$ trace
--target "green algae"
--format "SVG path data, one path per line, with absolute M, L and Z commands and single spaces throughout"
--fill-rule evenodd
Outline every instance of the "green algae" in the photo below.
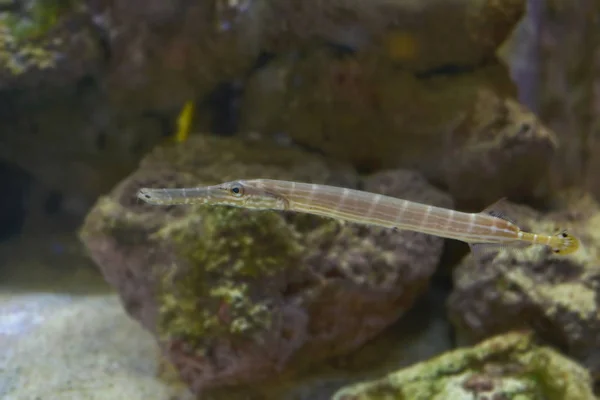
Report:
M 62 16 L 72 10 L 80 2 L 77 0 L 40 0 L 32 2 L 28 10 L 0 13 L 0 67 L 7 70 L 13 75 L 19 75 L 33 68 L 40 69 L 53 68 L 57 54 L 49 48 L 59 46 L 62 42 L 59 37 L 49 38 L 43 37 L 58 24 Z
M 489 339 L 472 348 L 458 349 L 399 371 L 392 373 L 381 379 L 348 386 L 336 393 L 334 400 L 374 400 L 401 399 L 424 400 L 448 400 L 472 398 L 475 391 L 484 392 L 487 398 L 516 399 L 524 400 L 539 399 L 556 399 L 591 400 L 596 398 L 593 394 L 590 375 L 583 367 L 550 348 L 537 346 L 534 342 L 533 335 L 515 332 Z
M 277 297 L 278 281 L 277 277 L 292 268 L 298 268 L 302 247 L 296 240 L 296 235 L 281 216 L 272 211 L 256 212 L 227 207 L 216 207 L 207 212 L 199 208 L 186 219 L 166 226 L 157 234 L 172 244 L 178 257 L 178 267 L 163 275 L 159 299 L 159 333 L 163 339 L 183 339 L 199 351 L 213 339 L 227 337 L 247 338 L 269 329 L 273 321 L 272 303 Z
M 6 13 L 4 21 L 14 38 L 20 43 L 43 36 L 59 22 L 60 18 L 75 7 L 79 2 L 79 0 L 38 0 L 31 3 L 31 6 L 23 12 L 15 13 Z

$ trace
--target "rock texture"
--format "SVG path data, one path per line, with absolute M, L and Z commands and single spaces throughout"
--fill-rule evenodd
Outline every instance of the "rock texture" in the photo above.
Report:
M 514 332 L 492 338 L 472 348 L 458 349 L 426 362 L 420 363 L 373 381 L 349 386 L 337 392 L 333 400 L 362 400 L 391 399 L 430 400 L 455 399 L 535 399 L 548 398 L 582 400 L 591 400 L 595 399 L 589 374 L 584 368 L 549 347 L 541 346 L 527 333 Z
M 23 4 L 13 1 L 14 12 L 5 12 L 9 5 L 5 4 L 0 13 L 0 90 L 31 89 L 42 87 L 59 87 L 67 85 L 76 85 L 80 79 L 100 73 L 106 55 L 102 43 L 102 35 L 88 13 L 78 5 L 79 1 L 73 0 L 50 1 L 44 0 L 34 0 Z
M 444 66 L 470 66 L 482 64 L 494 58 L 494 51 L 504 40 L 524 12 L 525 0 L 476 1 L 470 0 L 436 0 L 425 2 L 410 0 L 378 0 L 366 2 L 355 0 L 348 1 L 338 0 L 323 2 L 311 0 L 300 3 L 293 1 L 267 1 L 265 16 L 265 48 L 276 52 L 303 47 L 320 40 L 354 49 L 374 48 L 412 71 L 424 72 Z
M 505 69 L 497 62 L 494 52 L 523 12 L 524 0 L 499 0 L 492 2 L 465 0 L 419 2 L 411 0 L 379 1 L 297 1 L 153 0 L 142 2 L 135 0 L 34 0 L 3 5 L 0 11 L 0 103 L 0 115 L 6 122 L 6 133 L 0 139 L 0 157 L 19 166 L 72 203 L 85 204 L 108 190 L 135 168 L 141 154 L 175 132 L 175 117 L 185 102 L 196 101 L 193 129 L 222 133 L 257 131 L 270 136 L 284 133 L 305 146 L 351 162 L 362 171 L 373 172 L 382 168 L 416 168 L 428 178 L 445 182 L 437 167 L 439 156 L 447 150 L 449 133 L 480 99 L 479 91 L 491 91 L 499 103 L 516 93 Z M 544 150 L 524 151 L 510 157 L 519 163 L 524 152 L 532 163 L 531 181 L 541 180 L 539 163 L 546 161 L 547 141 L 542 134 L 527 144 Z M 282 76 L 270 74 L 283 58 L 293 70 L 275 98 L 270 93 L 281 86 Z M 494 125 L 493 131 L 516 130 L 519 122 L 505 121 L 502 129 Z M 483 118 L 501 124 L 503 109 L 496 114 L 486 114 Z M 500 187 L 507 180 L 499 175 L 497 192 L 517 191 L 514 187 Z M 478 132 L 463 127 L 458 136 L 478 137 Z M 247 96 L 240 108 L 246 122 L 239 124 L 240 98 L 242 90 Z M 490 202 L 479 192 L 478 208 Z M 494 171 L 511 171 L 512 162 Z M 479 181 L 465 184 L 479 188 Z M 516 182 L 519 189 L 530 186 Z
M 598 334 L 600 327 L 599 311 L 600 269 L 598 262 L 598 252 L 600 215 L 598 205 L 589 197 L 572 193 L 562 201 L 562 211 L 542 213 L 526 207 L 507 203 L 502 211 L 526 230 L 550 234 L 564 228 L 569 230 L 583 241 L 583 248 L 573 255 L 560 257 L 540 246 L 517 250 L 509 248 L 498 251 L 486 251 L 477 261 L 470 255 L 454 270 L 455 289 L 449 300 L 449 315 L 457 329 L 458 337 L 462 343 L 471 343 L 507 330 L 525 328 L 533 329 L 543 339 L 591 370 L 594 379 L 598 379 L 600 371 L 600 344 Z
M 111 34 L 109 41 L 111 56 L 107 81 L 114 99 L 128 108 L 166 110 L 180 107 L 186 100 L 204 97 L 221 82 L 242 77 L 244 72 L 254 63 L 261 50 L 261 24 L 262 2 L 213 0 L 207 1 L 185 0 L 167 2 L 156 0 L 142 3 L 130 0 L 119 0 L 115 2 L 99 1 L 100 5 L 95 7 L 95 12 L 103 16 L 105 27 Z
M 300 60 L 283 57 L 261 71 L 250 81 L 242 109 L 242 123 L 244 131 L 268 133 L 284 132 L 296 143 L 324 153 L 330 157 L 349 162 L 364 172 L 394 167 L 417 169 L 432 181 L 446 188 L 462 205 L 481 209 L 503 196 L 520 198 L 544 194 L 544 186 L 552 158 L 558 146 L 554 133 L 545 128 L 535 116 L 511 97 L 512 87 L 507 70 L 498 63 L 458 73 L 443 73 L 418 76 L 405 70 L 399 70 L 372 52 L 340 57 L 334 51 L 322 49 L 314 51 Z
M 260 385 L 323 359 L 352 351 L 379 333 L 404 313 L 426 286 L 441 254 L 443 241 L 439 238 L 411 232 L 394 233 L 388 230 L 341 224 L 335 221 L 301 214 L 287 214 L 222 207 L 158 207 L 140 203 L 134 195 L 139 187 L 194 186 L 256 176 L 335 184 L 348 187 L 362 186 L 368 190 L 447 207 L 453 206 L 448 196 L 432 188 L 417 173 L 390 171 L 371 176 L 361 183 L 351 170 L 289 148 L 258 142 L 198 137 L 181 146 L 159 148 L 142 162 L 140 169 L 116 187 L 110 195 L 100 199 L 82 227 L 81 237 L 108 281 L 118 290 L 129 313 L 157 336 L 167 356 L 194 391 L 228 388 L 226 394 L 237 387 L 249 396 L 249 387 Z
M 594 0 L 548 0 L 544 1 L 532 1 L 529 11 L 503 52 L 508 60 L 521 95 L 520 99 L 532 109 L 549 128 L 554 130 L 563 144 L 554 160 L 553 175 L 556 187 L 566 187 L 583 184 L 596 196 L 600 195 L 598 180 L 598 158 L 594 156 L 600 148 L 600 124 L 598 118 L 600 110 L 599 69 L 600 63 L 600 26 L 599 22 L 600 4 Z

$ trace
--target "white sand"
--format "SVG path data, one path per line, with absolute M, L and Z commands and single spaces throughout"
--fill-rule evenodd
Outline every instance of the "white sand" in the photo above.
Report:
M 78 252 L 63 246 L 66 242 L 78 248 L 74 238 L 57 238 L 51 239 L 20 239 L 0 246 L 0 398 L 4 400 L 42 400 L 91 399 L 166 400 L 182 394 L 155 378 L 158 365 L 157 349 L 151 336 L 125 314 L 116 296 L 105 283 L 87 259 Z

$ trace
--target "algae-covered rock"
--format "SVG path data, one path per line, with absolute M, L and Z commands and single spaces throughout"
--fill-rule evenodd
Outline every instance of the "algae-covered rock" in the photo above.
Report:
M 83 1 L 75 0 L 35 0 L 24 2 L 15 2 L 14 7 L 0 10 L 0 89 L 32 88 L 41 85 L 53 87 L 72 84 L 85 77 L 100 72 L 105 56 L 101 41 L 101 36 L 90 15 L 85 12 Z
M 338 0 L 326 1 L 310 0 L 299 2 L 292 0 L 266 1 L 265 24 L 265 48 L 275 51 L 299 48 L 316 41 L 324 41 L 355 49 L 373 48 L 389 59 L 413 71 L 422 72 L 449 66 L 458 67 L 468 67 L 481 64 L 493 59 L 496 48 L 504 41 L 525 10 L 525 0 L 504 0 L 490 1 L 468 0 L 435 0 L 431 1 L 405 0 L 390 0 L 354 1 Z
M 439 260 L 443 242 L 440 238 L 411 232 L 394 233 L 389 230 L 339 223 L 333 220 L 300 214 L 221 207 L 157 207 L 140 202 L 135 195 L 140 187 L 198 186 L 236 179 L 262 177 L 358 187 L 360 181 L 351 169 L 290 148 L 256 141 L 198 136 L 181 145 L 158 148 L 142 161 L 138 170 L 115 188 L 111 194 L 100 199 L 87 218 L 81 232 L 81 237 L 106 278 L 118 291 L 128 312 L 156 335 L 167 357 L 194 391 L 221 388 L 228 399 L 237 387 L 246 399 L 255 391 L 265 390 L 269 382 L 279 382 L 303 367 L 332 356 L 348 353 L 375 336 L 404 313 L 422 291 Z M 446 207 L 453 206 L 448 196 L 430 186 L 418 174 L 402 171 L 389 171 L 368 178 L 361 184 L 368 190 Z
M 569 256 L 556 255 L 543 246 L 533 246 L 527 249 L 504 248 L 486 251 L 476 259 L 470 254 L 454 271 L 455 288 L 449 300 L 449 315 L 456 328 L 459 340 L 464 343 L 470 343 L 507 330 L 522 328 L 530 328 L 549 343 L 590 369 L 596 380 L 600 371 L 600 332 L 599 294 L 600 266 L 598 259 L 599 230 L 600 216 L 598 205 L 590 196 L 572 193 L 552 207 L 556 210 L 545 213 L 535 211 L 528 207 L 507 203 L 498 209 L 528 231 L 551 234 L 565 228 L 581 239 L 583 244 L 579 251 Z
M 352 385 L 337 392 L 333 400 L 381 400 L 385 399 L 436 400 L 464 400 L 468 399 L 511 400 L 555 399 L 590 400 L 595 399 L 589 374 L 586 370 L 573 361 L 550 348 L 537 344 L 529 333 L 514 332 L 495 337 L 470 348 L 461 348 L 373 381 Z
M 205 1 L 189 0 L 173 1 L 153 0 L 149 1 L 127 0 L 108 1 L 100 0 L 95 13 L 103 16 L 106 28 L 111 34 L 108 40 L 111 54 L 107 84 L 115 101 L 130 109 L 141 109 L 170 110 L 177 108 L 190 99 L 202 98 L 215 88 L 219 83 L 238 78 L 251 66 L 260 52 L 262 30 L 261 25 L 262 2 L 209 0 Z
M 513 99 L 514 87 L 504 66 L 493 63 L 470 70 L 419 75 L 396 67 L 372 51 L 340 56 L 328 49 L 317 49 L 300 59 L 282 57 L 255 74 L 249 83 L 242 109 L 242 130 L 273 134 L 284 133 L 297 143 L 320 151 L 331 157 L 348 162 L 365 172 L 385 168 L 408 168 L 417 170 L 449 191 L 461 204 L 468 201 L 470 207 L 483 208 L 501 197 L 532 197 L 539 194 L 557 145 L 554 134 L 545 128 L 536 117 Z

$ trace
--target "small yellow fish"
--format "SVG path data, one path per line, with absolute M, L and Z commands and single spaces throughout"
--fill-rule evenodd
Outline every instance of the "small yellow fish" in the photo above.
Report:
M 177 131 L 175 135 L 175 140 L 177 143 L 181 143 L 187 140 L 189 136 L 191 128 L 195 106 L 194 101 L 190 100 L 186 102 L 178 116 L 177 121 Z
M 410 32 L 397 31 L 389 34 L 387 38 L 387 47 L 388 55 L 395 61 L 401 61 L 412 60 L 417 57 L 418 47 L 417 39 Z

